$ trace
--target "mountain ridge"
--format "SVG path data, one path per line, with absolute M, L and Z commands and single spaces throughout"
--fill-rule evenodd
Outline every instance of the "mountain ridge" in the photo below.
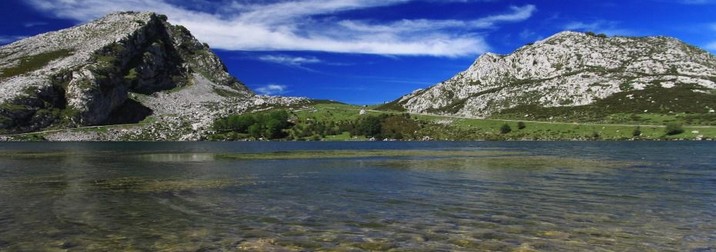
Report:
M 388 104 L 384 108 L 399 109 L 414 113 L 451 114 L 486 118 L 501 111 L 523 105 L 530 105 L 546 107 L 570 107 L 588 105 L 618 93 L 658 86 L 666 89 L 676 86 L 690 85 L 695 92 L 709 92 L 716 88 L 716 56 L 673 38 L 660 36 L 654 37 L 608 37 L 591 33 L 565 31 L 516 49 L 513 53 L 502 55 L 487 53 L 477 58 L 470 67 L 447 80 L 425 89 L 419 89 Z M 712 107 L 704 107 L 704 112 L 709 111 Z

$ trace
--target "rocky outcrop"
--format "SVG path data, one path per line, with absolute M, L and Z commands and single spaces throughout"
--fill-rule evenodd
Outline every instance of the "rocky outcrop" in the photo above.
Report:
M 0 47 L 0 129 L 9 132 L 22 132 L 39 130 L 53 125 L 60 127 L 136 122 L 153 113 L 153 109 L 136 97 L 183 89 L 194 85 L 199 81 L 210 87 L 207 92 L 220 90 L 222 94 L 229 94 L 236 104 L 230 106 L 246 107 L 242 103 L 250 103 L 255 97 L 245 86 L 227 72 L 225 66 L 206 44 L 200 43 L 185 27 L 168 24 L 166 16 L 153 13 L 135 12 L 113 13 L 90 23 L 59 31 L 43 34 Z M 212 102 L 221 103 L 223 98 L 228 98 L 224 95 Z
M 615 94 L 656 87 L 668 90 L 674 87 L 687 88 L 696 93 L 712 93 L 716 86 L 716 57 L 705 51 L 669 37 L 609 37 L 589 33 L 563 32 L 541 41 L 524 46 L 509 55 L 483 54 L 469 68 L 450 79 L 424 90 L 417 90 L 385 106 L 394 109 L 404 109 L 410 112 L 421 113 L 452 114 L 475 117 L 487 117 L 496 112 L 522 105 L 546 107 L 575 106 L 590 104 Z

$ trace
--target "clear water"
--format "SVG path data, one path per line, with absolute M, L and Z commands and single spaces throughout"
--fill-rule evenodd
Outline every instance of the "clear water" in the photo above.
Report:
M 509 142 L 332 143 L 6 143 L 0 144 L 0 251 L 236 251 L 351 251 L 374 250 L 412 251 L 513 251 L 716 251 L 716 143 L 692 142 Z M 463 155 L 426 156 L 405 154 L 394 157 L 376 157 L 225 159 L 214 154 L 231 153 L 238 157 L 243 153 L 293 152 L 297 150 L 339 150 L 359 153 L 365 150 L 392 152 L 403 150 L 456 153 Z M 464 156 L 471 152 L 484 154 Z

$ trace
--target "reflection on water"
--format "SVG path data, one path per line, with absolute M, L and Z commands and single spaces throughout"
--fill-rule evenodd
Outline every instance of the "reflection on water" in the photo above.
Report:
M 272 143 L 203 143 L 194 145 L 169 143 L 76 144 L 1 145 L 0 159 L 0 250 L 21 251 L 71 250 L 78 251 L 137 250 L 195 251 L 200 250 L 294 251 L 319 250 L 472 251 L 489 250 L 508 251 L 643 250 L 716 251 L 716 156 L 712 151 L 716 146 L 708 143 L 394 143 L 389 145 L 377 143 Z M 333 158 L 306 158 L 306 151 L 292 154 L 295 150 L 316 150 Z M 214 154 L 246 153 L 251 159 L 215 158 Z M 280 152 L 281 159 L 266 158 L 258 153 Z M 382 150 L 383 155 L 370 155 L 360 150 Z

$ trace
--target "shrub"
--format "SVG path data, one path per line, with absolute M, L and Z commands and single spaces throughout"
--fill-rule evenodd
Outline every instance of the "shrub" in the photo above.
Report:
M 632 136 L 635 137 L 637 137 L 641 136 L 642 133 L 639 126 L 637 126 L 632 132 Z
M 526 128 L 526 124 L 525 123 L 520 121 L 520 122 L 517 123 L 518 129 L 521 129 L 519 130 Z
M 668 123 L 670 124 L 666 124 L 665 131 L 666 135 L 675 135 L 680 134 L 684 132 L 684 130 L 680 124 L 674 123 Z
M 511 127 L 507 124 L 503 124 L 500 128 L 500 133 L 502 134 L 506 134 L 512 131 Z

